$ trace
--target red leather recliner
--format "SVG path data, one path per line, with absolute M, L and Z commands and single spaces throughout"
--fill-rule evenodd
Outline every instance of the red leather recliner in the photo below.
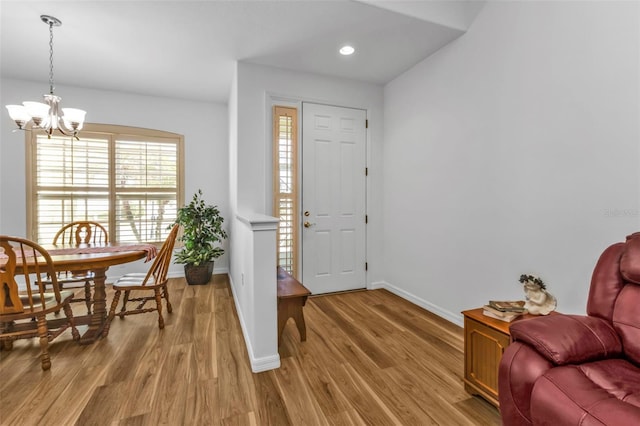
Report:
M 604 251 L 594 268 L 587 307 L 587 316 L 571 315 L 552 315 L 514 323 L 509 327 L 513 341 L 504 352 L 499 369 L 499 401 L 503 424 L 510 425 L 609 425 L 613 426 L 640 425 L 640 232 L 628 236 L 626 242 L 613 244 Z

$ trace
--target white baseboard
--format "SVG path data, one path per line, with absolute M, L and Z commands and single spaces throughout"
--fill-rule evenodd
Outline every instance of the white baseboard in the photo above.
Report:
M 234 284 L 230 274 L 228 274 L 233 295 L 234 302 L 238 316 L 250 361 L 251 368 L 253 373 L 258 373 L 279 368 L 281 366 L 279 353 L 271 356 L 258 358 L 253 355 L 253 350 L 242 311 L 238 301 Z
M 371 290 L 383 288 L 410 302 L 451 322 L 461 327 L 465 326 L 464 325 L 463 315 L 459 314 L 453 313 L 434 304 L 395 286 L 385 281 L 380 281 L 371 283 L 368 288 Z
M 253 373 L 258 373 L 275 369 L 279 368 L 281 364 L 279 354 L 267 357 L 257 358 L 250 356 L 250 362 Z

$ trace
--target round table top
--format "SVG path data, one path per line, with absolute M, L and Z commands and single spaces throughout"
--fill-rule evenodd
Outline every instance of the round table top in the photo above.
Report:
M 89 253 L 76 253 L 79 247 L 67 245 L 43 245 L 43 247 L 49 251 L 55 270 L 87 270 L 106 269 L 111 266 L 127 263 L 143 259 L 147 257 L 147 252 L 139 246 L 134 246 L 123 244 L 109 244 L 104 246 L 104 251 L 100 251 L 103 246 L 99 245 L 88 245 L 83 248 L 88 249 Z M 56 253 L 56 251 L 63 251 L 67 250 L 74 251 L 71 253 Z M 131 246 L 131 250 L 127 250 L 127 246 Z M 2 259 L 0 259 L 0 264 L 2 263 Z

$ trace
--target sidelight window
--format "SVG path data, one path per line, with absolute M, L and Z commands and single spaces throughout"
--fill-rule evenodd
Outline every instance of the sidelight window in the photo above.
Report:
M 297 166 L 298 160 L 297 109 L 288 107 L 274 106 L 274 117 L 274 186 L 274 216 L 280 219 L 276 237 L 277 245 L 277 257 L 278 265 L 297 278 L 298 238 L 298 225 L 299 221 L 298 204 L 298 183 Z

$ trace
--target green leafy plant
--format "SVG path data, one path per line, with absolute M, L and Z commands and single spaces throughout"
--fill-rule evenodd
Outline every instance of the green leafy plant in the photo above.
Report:
M 175 223 L 181 225 L 183 229 L 183 233 L 179 240 L 184 243 L 182 250 L 175 255 L 175 263 L 192 265 L 197 266 L 204 264 L 217 258 L 223 254 L 224 250 L 215 244 L 221 242 L 228 236 L 222 227 L 224 220 L 217 206 L 207 205 L 202 198 L 202 191 L 198 190 L 194 195 L 191 202 L 178 210 Z

